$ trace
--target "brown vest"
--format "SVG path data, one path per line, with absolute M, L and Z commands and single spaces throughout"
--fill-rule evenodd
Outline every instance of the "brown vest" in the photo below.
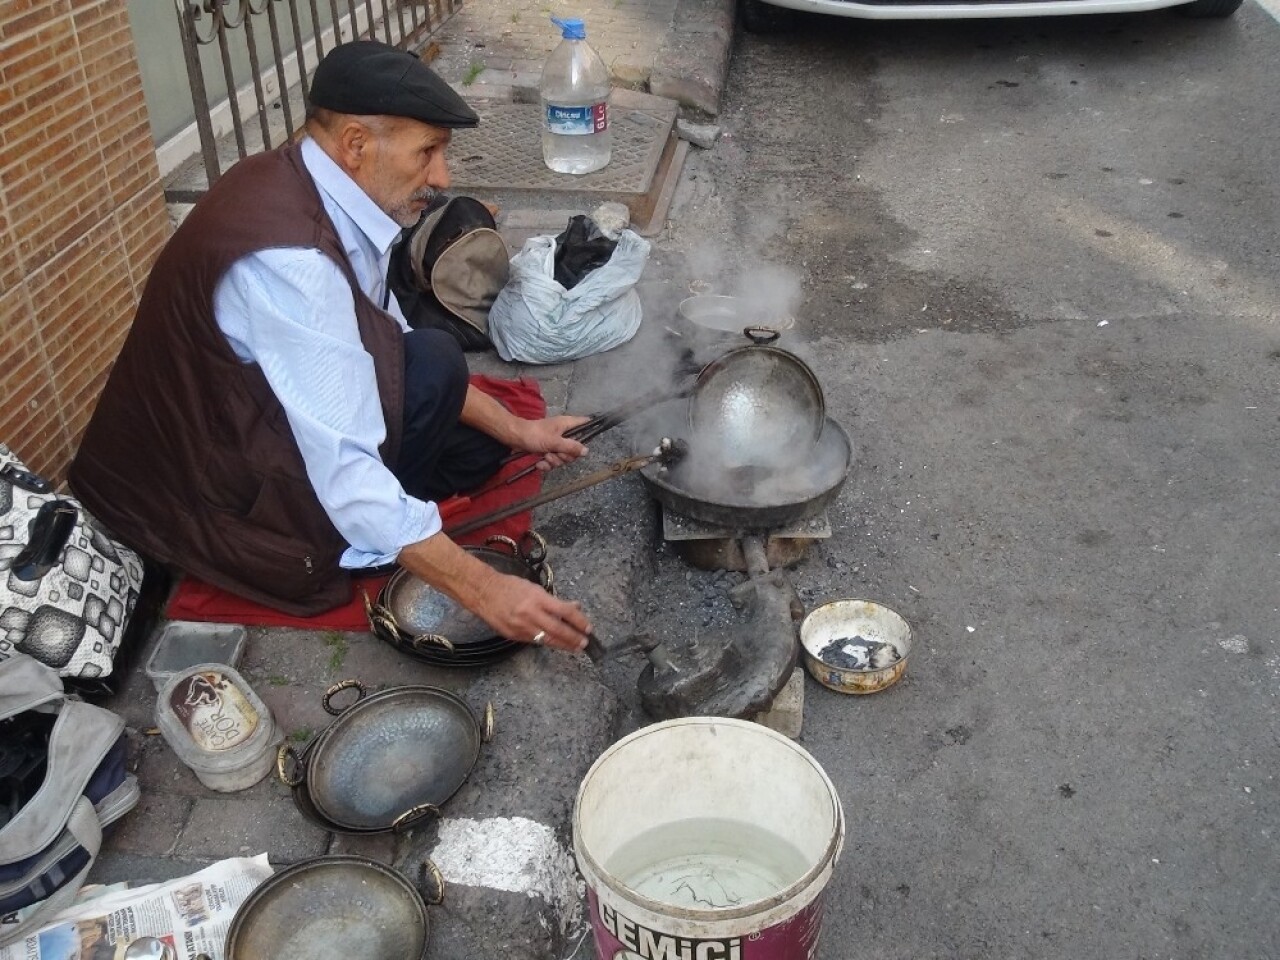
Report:
M 88 509 L 129 546 L 234 593 L 298 616 L 318 613 L 350 600 L 350 578 L 337 564 L 346 545 L 317 500 L 283 410 L 257 364 L 244 364 L 236 357 L 216 323 L 212 305 L 216 286 L 232 263 L 253 252 L 274 247 L 316 247 L 338 265 L 351 283 L 362 345 L 372 357 L 388 436 L 379 450 L 385 463 L 394 465 L 399 452 L 403 396 L 403 341 L 400 326 L 361 292 L 340 240 L 295 144 L 242 160 L 217 181 L 172 237 L 152 269 L 135 319 L 69 472 L 69 484 Z

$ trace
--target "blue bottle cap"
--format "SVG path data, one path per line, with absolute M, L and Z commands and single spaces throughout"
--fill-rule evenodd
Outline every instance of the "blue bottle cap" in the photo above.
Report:
M 586 38 L 585 23 L 580 19 L 563 19 L 552 17 L 551 19 L 554 24 L 562 30 L 562 39 L 568 39 L 581 40 Z

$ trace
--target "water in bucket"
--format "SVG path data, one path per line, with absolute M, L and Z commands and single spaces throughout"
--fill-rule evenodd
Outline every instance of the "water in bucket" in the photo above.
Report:
M 769 898 L 800 880 L 810 867 L 809 858 L 790 842 L 758 825 L 735 820 L 711 818 L 694 818 L 657 826 L 630 839 L 615 852 L 606 865 L 610 873 L 634 891 L 650 899 L 675 906 L 699 909 L 719 909 L 737 907 Z
M 836 789 L 813 757 L 788 739 L 761 725 L 733 719 L 698 717 L 666 721 L 640 729 L 607 749 L 584 777 L 574 811 L 574 851 L 587 886 L 597 960 L 811 960 L 815 956 L 821 927 L 824 893 L 844 844 L 844 819 Z

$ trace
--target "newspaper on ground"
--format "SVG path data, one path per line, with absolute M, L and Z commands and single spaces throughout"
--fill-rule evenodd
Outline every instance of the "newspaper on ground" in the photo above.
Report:
M 190 876 L 129 889 L 120 883 L 85 890 L 69 908 L 55 916 L 50 924 L 28 937 L 0 949 L 0 960 L 122 960 L 129 944 L 140 937 L 155 936 L 174 947 L 178 960 L 194 960 L 203 953 L 213 960 L 224 960 L 224 940 L 236 911 L 254 889 L 272 875 L 267 855 L 222 860 Z

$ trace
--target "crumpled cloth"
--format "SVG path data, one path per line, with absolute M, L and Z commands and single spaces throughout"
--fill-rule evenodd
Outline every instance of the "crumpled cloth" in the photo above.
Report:
M 594 219 L 586 215 L 576 215 L 570 219 L 567 229 L 556 238 L 554 279 L 568 290 L 573 289 L 585 276 L 608 262 L 619 241 L 604 234 Z

